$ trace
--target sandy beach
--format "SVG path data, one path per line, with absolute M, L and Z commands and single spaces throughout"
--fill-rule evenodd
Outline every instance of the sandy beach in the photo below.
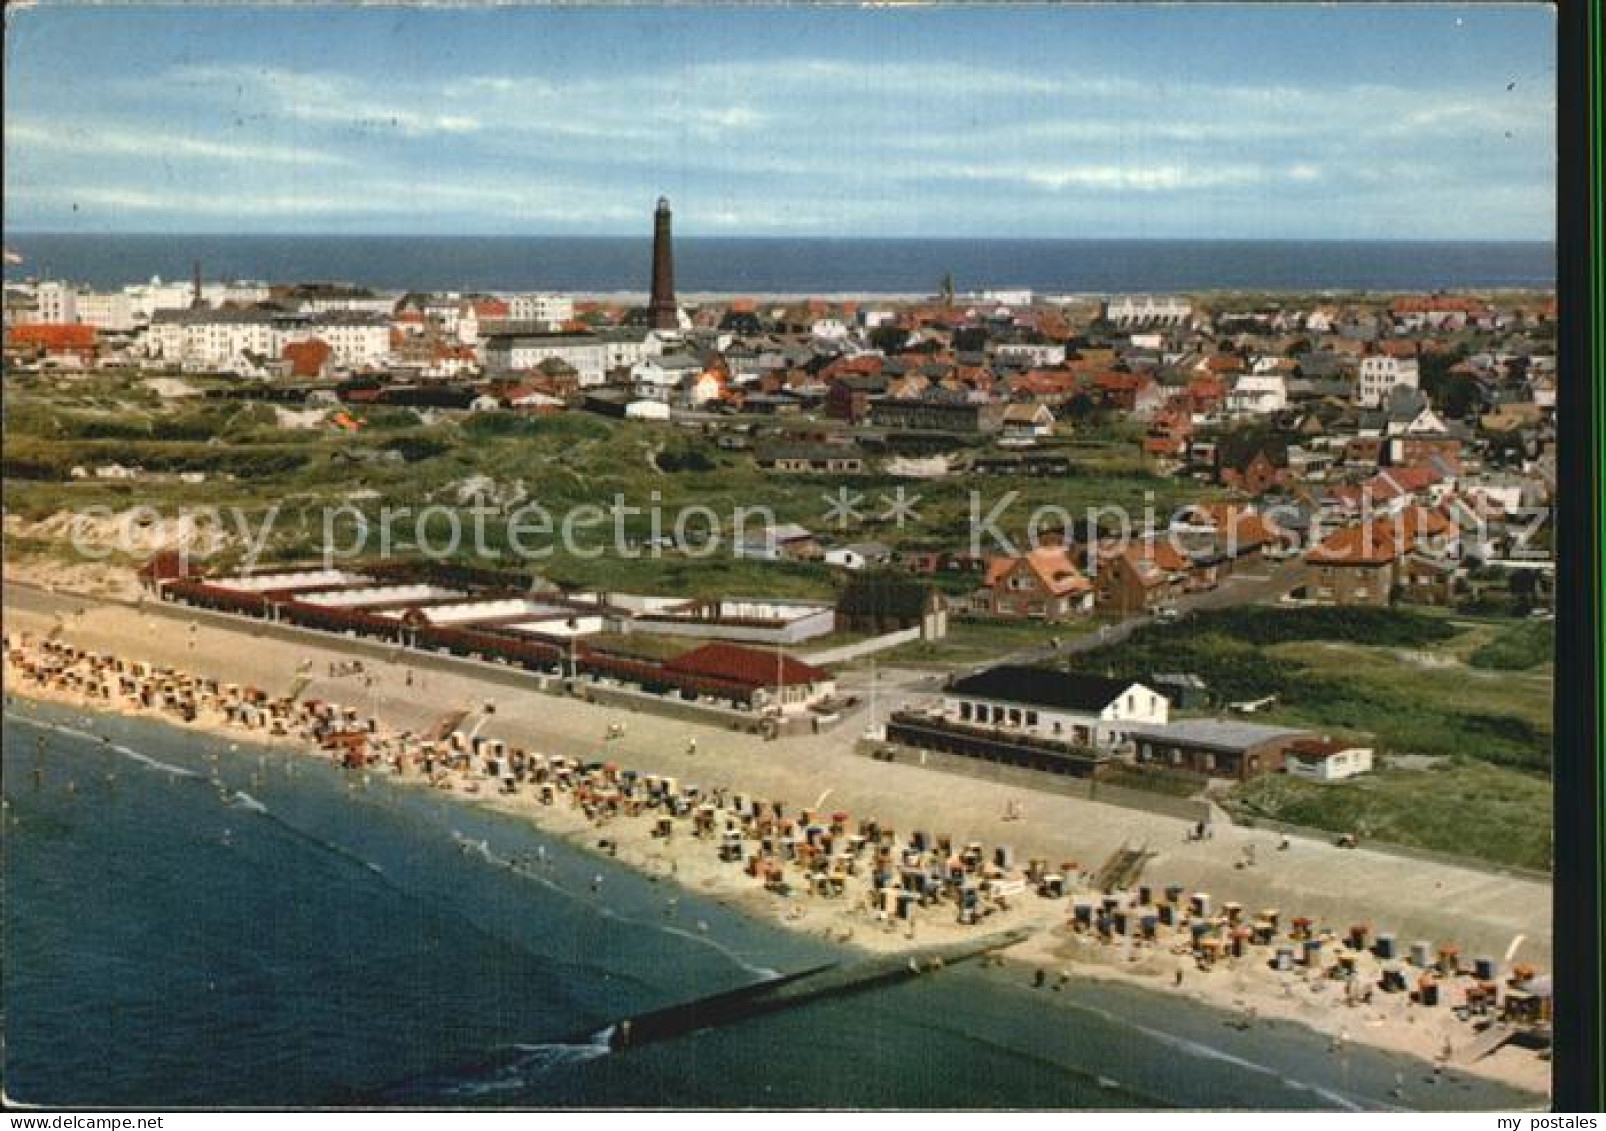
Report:
M 767 743 L 685 723 L 606 710 L 576 700 L 514 690 L 420 664 L 365 660 L 359 673 L 335 640 L 284 640 L 183 620 L 183 609 L 135 609 L 7 588 L 5 631 L 55 635 L 71 645 L 258 687 L 269 695 L 339 703 L 375 721 L 381 735 L 424 734 L 447 714 L 461 714 L 460 731 L 584 762 L 597 760 L 698 785 L 709 795 L 737 791 L 786 803 L 789 811 L 844 812 L 903 832 L 918 828 L 958 844 L 1009 845 L 1017 863 L 1038 859 L 1072 879 L 1069 897 L 1048 899 L 1027 890 L 989 904 L 982 926 L 962 925 L 949 903 L 914 910 L 907 921 L 877 910 L 863 876 L 849 880 L 841 896 L 818 896 L 794 882 L 783 896 L 719 856 L 714 843 L 680 820 L 666 839 L 652 817 L 592 811 L 561 797 L 546 805 L 531 788 L 504 795 L 478 770 L 437 775 L 433 786 L 529 819 L 551 833 L 783 925 L 869 951 L 884 952 L 972 938 L 982 932 L 1022 926 L 1034 933 L 1006 958 L 1045 992 L 1067 977 L 1118 980 L 1196 999 L 1251 1023 L 1269 1017 L 1303 1024 L 1329 1035 L 1337 1048 L 1350 1041 L 1410 1055 L 1539 1093 L 1548 1091 L 1548 1063 L 1514 1044 L 1476 1061 L 1464 1055 L 1478 1034 L 1455 1014 L 1474 978 L 1445 976 L 1438 1006 L 1414 1005 L 1406 993 L 1359 993 L 1313 968 L 1274 971 L 1268 946 L 1202 964 L 1183 931 L 1160 928 L 1154 941 L 1071 926 L 1076 903 L 1097 905 L 1101 895 L 1085 882 L 1115 847 L 1147 844 L 1155 854 L 1141 874 L 1142 885 L 1210 893 L 1216 912 L 1236 900 L 1247 922 L 1263 908 L 1279 908 L 1283 924 L 1307 916 L 1331 956 L 1353 924 L 1394 933 L 1402 950 L 1416 940 L 1457 944 L 1465 961 L 1486 954 L 1501 963 L 1517 934 L 1514 960 L 1549 969 L 1548 885 L 1301 841 L 1282 851 L 1269 835 L 1222 827 L 1209 842 L 1187 843 L 1182 822 L 843 754 L 822 758 L 819 748 L 848 741 L 826 735 Z M 65 690 L 23 686 L 8 667 L 7 690 L 104 709 L 130 706 L 89 701 Z M 1350 887 L 1342 870 L 1320 867 L 1317 855 L 1352 870 L 1380 867 L 1393 875 L 1370 889 Z M 1426 882 L 1439 894 L 1408 916 L 1393 913 L 1402 890 Z M 1380 964 L 1369 953 L 1353 951 L 1357 986 L 1376 985 Z M 368 772 L 422 788 L 426 777 L 377 765 Z M 241 737 L 221 716 L 201 715 L 192 724 Z M 285 740 L 317 757 L 331 756 L 298 739 Z M 1251 843 L 1256 863 L 1244 867 L 1244 847 Z

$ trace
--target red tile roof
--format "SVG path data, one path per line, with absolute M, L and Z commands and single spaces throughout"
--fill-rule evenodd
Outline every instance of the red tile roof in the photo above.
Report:
M 74 351 L 94 350 L 96 343 L 96 330 L 93 325 L 73 323 L 25 323 L 13 326 L 6 331 L 6 340 L 8 344 L 19 346 L 31 346 L 49 351 Z
M 329 344 L 318 338 L 312 338 L 303 341 L 287 343 L 283 348 L 281 356 L 291 362 L 291 372 L 293 376 L 305 378 L 319 376 L 325 363 L 333 352 Z
M 1393 516 L 1383 516 L 1366 523 L 1345 527 L 1329 537 L 1307 555 L 1307 561 L 1314 564 L 1378 565 L 1393 561 L 1414 549 L 1423 538 L 1444 532 L 1451 524 L 1443 515 L 1424 507 L 1414 506 Z
M 666 662 L 664 666 L 667 670 L 683 674 L 714 677 L 757 687 L 792 686 L 821 682 L 833 678 L 828 671 L 778 652 L 715 641 L 679 655 Z
M 1032 550 L 1022 557 L 997 556 L 988 560 L 984 585 L 990 588 L 995 586 L 1022 563 L 1036 576 L 1044 589 L 1056 596 L 1091 590 L 1091 584 L 1075 565 L 1069 552 L 1062 547 L 1044 546 Z

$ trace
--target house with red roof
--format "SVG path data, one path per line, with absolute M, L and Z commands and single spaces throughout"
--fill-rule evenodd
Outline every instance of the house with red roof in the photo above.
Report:
M 326 374 L 333 351 L 332 347 L 321 339 L 313 337 L 301 341 L 285 343 L 281 355 L 290 365 L 290 377 L 314 380 Z
M 1315 601 L 1339 605 L 1387 606 L 1393 600 L 1396 585 L 1402 583 L 1406 556 L 1439 557 L 1452 525 L 1445 516 L 1424 506 L 1412 506 L 1402 512 L 1343 527 L 1306 554 L 1306 596 Z
M 1189 590 L 1194 564 L 1165 536 L 1155 536 L 1134 541 L 1123 545 L 1109 544 L 1099 547 L 1094 581 L 1096 607 L 1099 611 L 1129 615 L 1146 613 L 1170 604 Z
M 1078 390 L 1078 376 L 1068 368 L 1034 368 L 1005 378 L 1004 384 L 1012 400 L 1052 405 L 1060 404 L 1070 399 Z
M 833 697 L 835 693 L 835 677 L 827 670 L 794 658 L 778 650 L 762 649 L 725 642 L 711 642 L 669 659 L 662 665 L 666 672 L 680 676 L 710 678 L 752 689 L 754 706 L 759 709 L 788 714 L 805 711 Z
M 22 323 L 6 328 L 4 340 L 6 352 L 33 358 L 48 358 L 85 364 L 91 363 L 99 349 L 96 327 L 86 323 Z
M 1184 508 L 1173 522 L 1172 529 L 1184 548 L 1195 561 L 1195 579 L 1207 565 L 1211 571 L 1208 579 L 1213 583 L 1223 575 L 1243 566 L 1255 566 L 1267 557 L 1280 555 L 1293 537 L 1264 514 L 1245 504 L 1229 502 L 1195 503 Z
M 1194 430 L 1191 415 L 1182 405 L 1174 401 L 1159 411 L 1152 417 L 1143 442 L 1143 449 L 1146 455 L 1165 462 L 1176 463 L 1184 460 L 1187 454 L 1189 442 Z
M 1283 484 L 1287 477 L 1286 468 L 1277 466 L 1264 450 L 1257 450 L 1241 468 L 1222 466 L 1217 473 L 1222 484 L 1253 496 L 1259 496 Z
M 1042 546 L 1018 556 L 998 556 L 988 559 L 982 584 L 972 595 L 970 603 L 973 612 L 986 616 L 1053 621 L 1091 612 L 1093 605 L 1093 586 L 1073 561 L 1070 553 L 1062 546 Z
M 1155 412 L 1163 403 L 1163 397 L 1155 381 L 1146 374 L 1104 371 L 1092 375 L 1089 383 L 1096 396 L 1104 406 L 1119 411 L 1141 416 Z

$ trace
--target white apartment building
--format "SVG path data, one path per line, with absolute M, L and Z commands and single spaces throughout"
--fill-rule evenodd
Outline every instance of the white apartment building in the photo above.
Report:
M 1419 368 L 1416 359 L 1402 359 L 1384 355 L 1363 357 L 1359 372 L 1358 404 L 1363 407 L 1378 407 L 1395 385 L 1403 385 L 1413 388 L 1419 387 Z
M 165 310 L 156 312 L 147 335 L 147 353 L 162 360 L 190 366 L 232 366 L 247 354 L 262 358 L 278 358 L 286 344 L 317 338 L 330 345 L 334 362 L 342 366 L 363 367 L 381 363 L 390 353 L 389 318 L 384 316 L 337 311 L 314 318 L 258 308 L 238 309 Z
M 533 293 L 509 296 L 509 316 L 511 321 L 541 324 L 548 329 L 557 329 L 574 318 L 574 304 L 571 296 L 553 293 Z
M 282 339 L 272 313 L 256 310 L 163 310 L 155 311 L 146 339 L 147 353 L 168 362 L 190 365 L 226 366 L 247 354 L 263 357 L 278 357 Z
M 384 315 L 387 319 L 395 310 L 398 300 L 388 294 L 322 294 L 302 300 L 301 309 L 309 315 L 325 315 L 329 313 L 339 313 L 363 315 Z
M 135 319 L 132 299 L 126 291 L 104 293 L 86 292 L 77 295 L 77 320 L 103 331 L 126 333 L 131 332 L 141 323 Z
M 486 340 L 482 350 L 485 366 L 490 372 L 503 373 L 533 370 L 549 359 L 560 360 L 575 369 L 581 387 L 603 384 L 610 368 L 608 346 L 599 336 L 587 333 L 557 333 L 559 334 L 517 335 L 492 334 Z
M 326 313 L 308 321 L 298 328 L 286 328 L 283 343 L 314 338 L 322 340 L 331 347 L 332 357 L 336 364 L 360 368 L 378 364 L 391 354 L 389 315 L 342 311 Z
M 79 322 L 77 292 L 67 284 L 56 282 L 39 283 L 35 291 L 36 320 L 48 324 L 61 324 Z
M 1066 359 L 1067 353 L 1064 344 L 1046 343 L 1005 343 L 997 345 L 994 352 L 996 357 L 1001 360 L 1014 361 L 1038 368 L 1046 368 L 1062 365 Z
M 1140 296 L 1110 297 L 1105 304 L 1105 319 L 1117 327 L 1150 326 L 1178 327 L 1184 325 L 1191 315 L 1191 305 L 1179 299 L 1168 297 Z

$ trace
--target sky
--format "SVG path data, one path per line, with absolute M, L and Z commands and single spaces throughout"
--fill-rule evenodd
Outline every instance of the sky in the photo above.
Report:
M 1555 220 L 1555 14 L 1544 5 L 1142 5 L 828 8 L 770 7 L 223 8 L 113 7 L 50 3 L 6 10 L 4 173 L 6 230 L 92 232 L 641 235 L 660 193 L 674 200 L 677 235 L 1086 238 L 1552 239 Z

